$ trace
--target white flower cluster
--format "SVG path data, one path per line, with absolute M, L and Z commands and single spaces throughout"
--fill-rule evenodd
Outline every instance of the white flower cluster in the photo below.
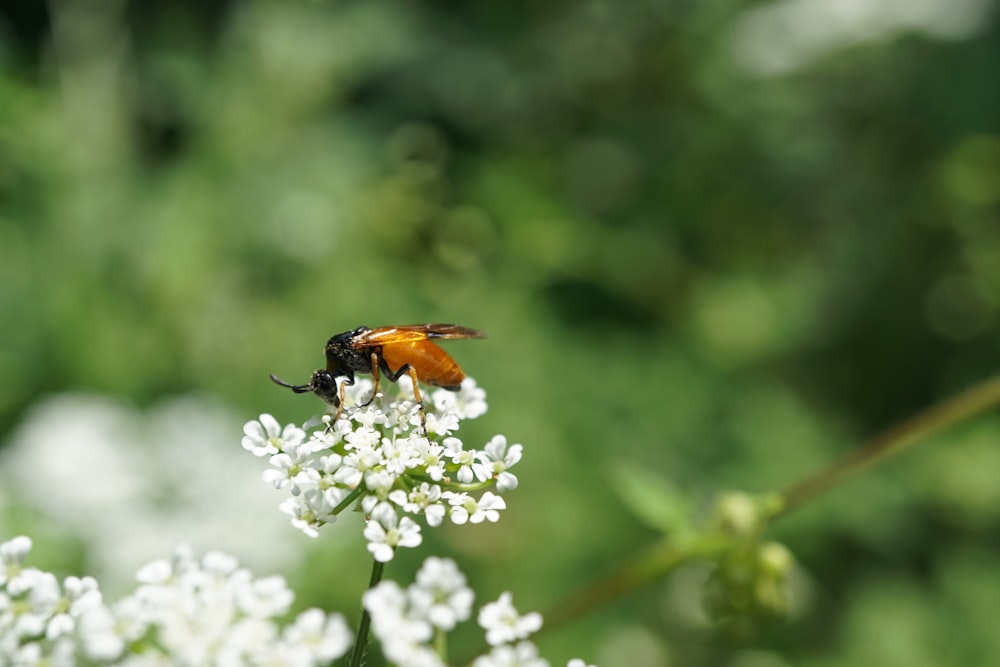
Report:
M 390 398 L 381 394 L 365 405 L 373 389 L 372 381 L 362 380 L 346 388 L 345 404 L 339 420 L 332 424 L 328 418 L 302 428 L 294 425 L 282 426 L 268 413 L 245 425 L 242 447 L 259 457 L 267 457 L 270 467 L 263 472 L 264 481 L 291 494 L 279 507 L 290 516 L 293 525 L 314 538 L 322 525 L 334 522 L 343 509 L 356 502 L 368 521 L 363 533 L 375 560 L 390 561 L 397 547 L 417 547 L 422 541 L 421 529 L 412 516 L 422 516 L 429 526 L 438 526 L 447 518 L 456 524 L 495 522 L 506 505 L 498 494 L 516 488 L 518 479 L 508 470 L 522 458 L 521 444 L 508 445 L 505 436 L 497 435 L 481 450 L 468 449 L 456 435 L 461 420 L 477 418 L 486 412 L 485 392 L 467 377 L 458 392 L 435 390 L 426 402 L 426 434 L 408 377 L 402 377 L 397 385 L 399 394 Z
M 89 659 L 93 664 L 135 667 L 150 665 L 288 665 L 294 667 L 310 667 L 326 664 L 345 653 L 353 640 L 343 617 L 312 609 L 302 613 L 281 631 L 273 619 L 286 614 L 294 597 L 281 577 L 256 579 L 231 556 L 212 551 L 199 562 L 185 549 L 178 549 L 171 561 L 154 561 L 139 571 L 137 591 L 111 606 L 104 604 L 95 579 L 68 577 L 61 588 L 52 574 L 22 565 L 32 545 L 28 537 L 18 537 L 0 545 L 0 664 L 72 666 Z
M 475 593 L 466 585 L 465 576 L 450 559 L 431 557 L 425 561 L 412 585 L 405 589 L 392 581 L 383 581 L 363 594 L 363 603 L 372 620 L 372 632 L 379 641 L 386 659 L 400 667 L 445 667 L 443 637 L 459 623 L 470 618 Z M 505 592 L 495 601 L 487 604 L 481 609 L 477 621 L 486 632 L 486 641 L 492 647 L 489 653 L 475 658 L 472 667 L 549 667 L 549 662 L 538 656 L 537 647 L 526 638 L 541 628 L 543 618 L 536 612 L 520 615 L 513 605 L 511 593 Z M 586 667 L 582 660 L 574 659 L 569 662 L 568 667 Z
M 61 585 L 53 574 L 23 565 L 32 547 L 30 538 L 21 536 L 0 544 L 0 664 L 25 665 L 48 663 L 54 665 L 73 665 L 77 645 L 75 635 L 80 618 L 87 612 L 102 607 L 102 597 L 95 580 L 89 577 L 83 578 L 67 577 Z
M 232 409 L 204 395 L 178 396 L 140 411 L 119 398 L 85 394 L 53 394 L 30 407 L 19 426 L 0 445 L 0 494 L 6 506 L 22 508 L 45 523 L 46 531 L 76 545 L 87 556 L 88 574 L 98 579 L 104 589 L 122 591 L 131 586 L 134 569 L 121 563 L 140 564 L 168 555 L 177 543 L 190 544 L 198 553 L 216 549 L 239 555 L 244 563 L 259 571 L 293 571 L 302 565 L 304 551 L 287 548 L 288 525 L 259 485 L 259 462 L 231 443 L 246 416 L 238 418 Z M 235 517 L 255 516 L 253 532 Z M 220 471 L 226 474 L 224 493 L 220 490 Z

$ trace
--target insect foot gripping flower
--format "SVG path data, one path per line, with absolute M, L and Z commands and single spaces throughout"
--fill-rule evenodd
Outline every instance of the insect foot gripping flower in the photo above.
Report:
M 363 605 L 371 617 L 373 635 L 379 640 L 386 658 L 400 667 L 445 667 L 446 636 L 458 623 L 470 619 L 474 596 L 473 591 L 467 586 L 465 577 L 451 560 L 432 557 L 426 560 L 417 574 L 415 583 L 404 589 L 394 581 L 384 581 L 364 593 Z M 549 662 L 539 656 L 537 647 L 526 638 L 541 627 L 541 616 L 534 612 L 521 616 L 513 606 L 510 593 L 505 593 L 496 601 L 484 606 L 478 616 L 479 623 L 487 633 L 487 641 L 493 646 L 488 654 L 477 657 L 473 662 L 473 667 L 549 667 Z M 567 667 L 585 667 L 586 663 L 575 658 Z
M 268 413 L 244 426 L 243 448 L 269 463 L 262 476 L 265 482 L 288 494 L 279 509 L 290 516 L 292 525 L 315 538 L 323 525 L 334 522 L 342 511 L 353 504 L 363 512 L 367 523 L 364 532 L 370 553 L 380 562 L 390 561 L 398 547 L 417 547 L 422 541 L 420 518 L 433 528 L 449 517 L 454 524 L 496 522 L 507 504 L 498 494 L 517 488 L 517 479 L 509 470 L 522 458 L 521 444 L 508 445 L 505 436 L 497 435 L 480 450 L 468 449 L 457 434 L 462 421 L 486 414 L 485 392 L 467 377 L 457 392 L 436 389 L 425 402 L 426 434 L 422 428 L 419 405 L 415 401 L 409 378 L 404 376 L 385 393 L 372 397 L 373 382 L 363 379 L 345 388 L 345 400 L 339 418 L 333 423 L 328 415 L 303 426 L 281 425 Z
M 313 609 L 301 613 L 291 624 L 280 629 L 273 619 L 286 614 L 293 598 L 281 577 L 256 578 L 229 556 L 215 551 L 196 561 L 186 549 L 179 549 L 171 560 L 154 561 L 141 569 L 136 577 L 140 584 L 136 592 L 112 605 L 105 605 L 94 579 L 67 577 L 61 588 L 52 574 L 22 565 L 32 543 L 25 536 L 0 544 L 0 665 L 45 665 L 70 667 L 79 664 L 114 665 L 222 665 L 319 667 L 345 654 L 352 639 L 344 618 Z

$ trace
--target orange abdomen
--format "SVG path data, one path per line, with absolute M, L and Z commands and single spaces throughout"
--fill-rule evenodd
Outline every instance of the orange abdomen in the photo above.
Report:
M 390 369 L 395 372 L 405 364 L 410 364 L 415 371 L 419 380 L 427 384 L 452 389 L 458 389 L 465 375 L 459 366 L 450 355 L 437 345 L 427 340 L 420 340 L 382 346 L 382 355 Z

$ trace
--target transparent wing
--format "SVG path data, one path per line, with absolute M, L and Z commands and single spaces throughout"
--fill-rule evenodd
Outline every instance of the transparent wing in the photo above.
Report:
M 351 342 L 355 347 L 378 346 L 432 339 L 486 338 L 485 332 L 454 324 L 419 324 L 415 325 L 389 326 L 372 329 L 355 336 Z

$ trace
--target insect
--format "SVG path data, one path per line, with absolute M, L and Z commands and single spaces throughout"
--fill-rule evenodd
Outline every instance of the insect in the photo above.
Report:
M 364 326 L 332 336 L 325 346 L 326 367 L 314 371 L 307 384 L 293 385 L 271 374 L 272 381 L 297 393 L 313 393 L 337 409 L 334 421 L 339 417 L 343 407 L 345 386 L 355 384 L 355 373 L 370 373 L 374 379 L 373 392 L 366 405 L 378 394 L 381 375 L 394 382 L 407 373 L 412 381 L 415 400 L 420 408 L 421 425 L 426 429 L 424 409 L 417 381 L 457 392 L 465 375 L 455 360 L 430 339 L 486 338 L 485 332 L 453 324 L 419 324 L 371 328 Z M 345 380 L 338 384 L 337 379 L 344 375 Z

